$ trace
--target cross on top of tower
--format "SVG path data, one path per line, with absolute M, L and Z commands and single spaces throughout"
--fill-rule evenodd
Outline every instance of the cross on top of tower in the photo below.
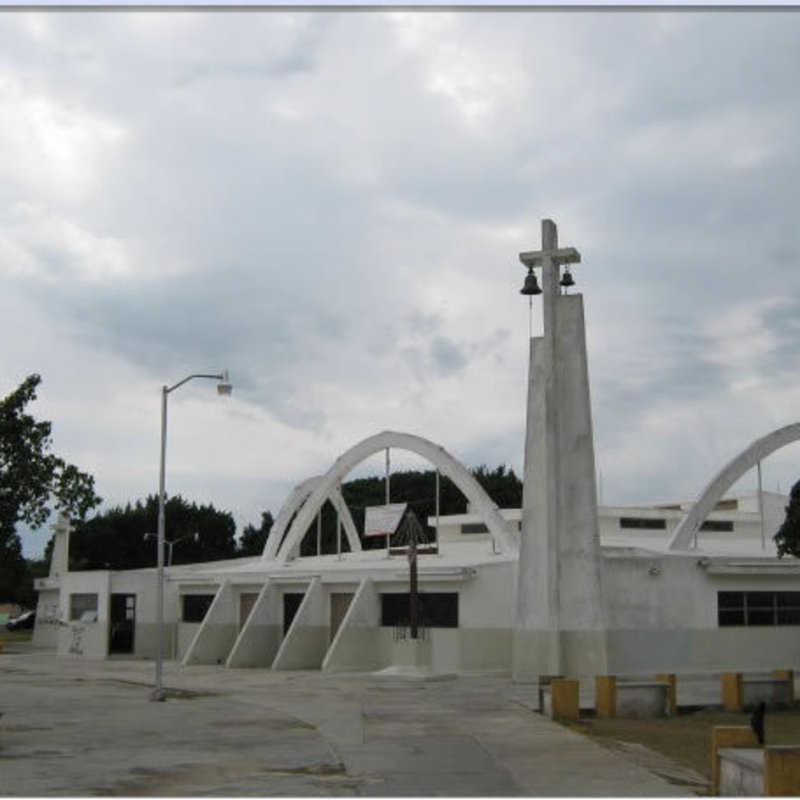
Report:
M 558 236 L 556 223 L 549 219 L 543 219 L 542 224 L 542 250 L 521 252 L 518 259 L 527 267 L 547 266 L 547 260 L 557 266 L 562 264 L 581 263 L 580 253 L 574 248 L 558 248 Z

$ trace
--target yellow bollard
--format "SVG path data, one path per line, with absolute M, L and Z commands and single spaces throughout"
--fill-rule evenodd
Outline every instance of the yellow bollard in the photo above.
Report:
M 772 671 L 773 676 L 777 678 L 787 679 L 789 682 L 789 701 L 792 705 L 795 701 L 794 682 L 794 671 L 791 669 L 777 669 Z
M 597 675 L 595 678 L 595 707 L 597 718 L 609 718 L 616 717 L 616 677 L 612 675 Z
M 730 673 L 721 674 L 721 684 L 722 704 L 725 711 L 742 711 L 742 673 Z
M 764 778 L 763 791 L 766 796 L 793 796 L 800 795 L 800 745 L 785 745 L 783 746 L 766 746 L 764 753 Z
M 564 719 L 577 721 L 579 718 L 579 682 L 576 680 L 560 679 L 553 679 L 550 683 L 551 697 L 553 716 L 554 719 Z

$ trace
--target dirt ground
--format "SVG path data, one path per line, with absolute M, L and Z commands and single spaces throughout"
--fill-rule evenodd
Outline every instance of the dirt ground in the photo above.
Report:
M 699 794 L 707 794 L 707 783 L 710 779 L 711 729 L 718 725 L 749 725 L 750 712 L 725 712 L 715 707 L 701 710 L 682 712 L 672 717 L 660 719 L 605 719 L 586 717 L 575 723 L 568 723 L 568 727 L 590 737 L 602 745 L 624 753 L 676 783 L 692 787 Z M 765 717 L 765 744 L 800 744 L 800 705 L 789 709 L 768 711 Z M 644 748 L 662 755 L 686 770 L 671 769 L 668 760 L 660 764 L 658 759 L 649 758 Z

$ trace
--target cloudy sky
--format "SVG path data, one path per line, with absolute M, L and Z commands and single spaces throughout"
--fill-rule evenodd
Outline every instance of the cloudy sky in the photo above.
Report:
M 170 396 L 167 490 L 232 511 L 240 527 L 279 507 L 289 489 L 365 436 L 388 428 L 433 438 L 468 465 L 522 465 L 528 319 L 518 252 L 540 247 L 540 219 L 556 219 L 562 244 L 579 248 L 584 260 L 574 274 L 585 299 L 597 453 L 605 504 L 694 496 L 722 464 L 757 436 L 799 419 L 800 401 L 798 187 L 800 183 L 800 17 L 796 13 L 530 12 L 23 12 L 0 14 L 0 396 L 33 371 L 44 377 L 34 413 L 53 422 L 55 451 L 92 473 L 107 504 L 140 497 L 157 489 L 159 387 L 197 371 L 230 370 L 234 396 L 219 399 L 211 382 L 194 381 Z M 764 488 L 785 490 L 800 476 L 799 449 L 790 446 L 764 462 Z M 25 554 L 39 553 L 48 533 L 25 535 Z M 397 452 L 397 468 L 421 466 L 418 459 Z M 378 456 L 357 474 L 379 473 Z M 541 329 L 541 309 L 534 304 L 533 331 Z

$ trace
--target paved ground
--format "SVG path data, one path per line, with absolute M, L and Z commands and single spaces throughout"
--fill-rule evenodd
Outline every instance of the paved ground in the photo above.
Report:
M 166 703 L 148 702 L 152 663 L 122 660 L 95 662 L 64 660 L 16 644 L 0 653 L 0 794 L 17 796 L 90 795 L 236 795 L 483 796 L 674 796 L 690 794 L 686 788 L 665 781 L 623 757 L 534 713 L 535 697 L 532 687 L 515 686 L 508 678 L 462 677 L 447 681 L 414 683 L 362 675 L 331 677 L 311 672 L 270 673 L 266 671 L 166 665 L 165 684 L 176 691 Z

